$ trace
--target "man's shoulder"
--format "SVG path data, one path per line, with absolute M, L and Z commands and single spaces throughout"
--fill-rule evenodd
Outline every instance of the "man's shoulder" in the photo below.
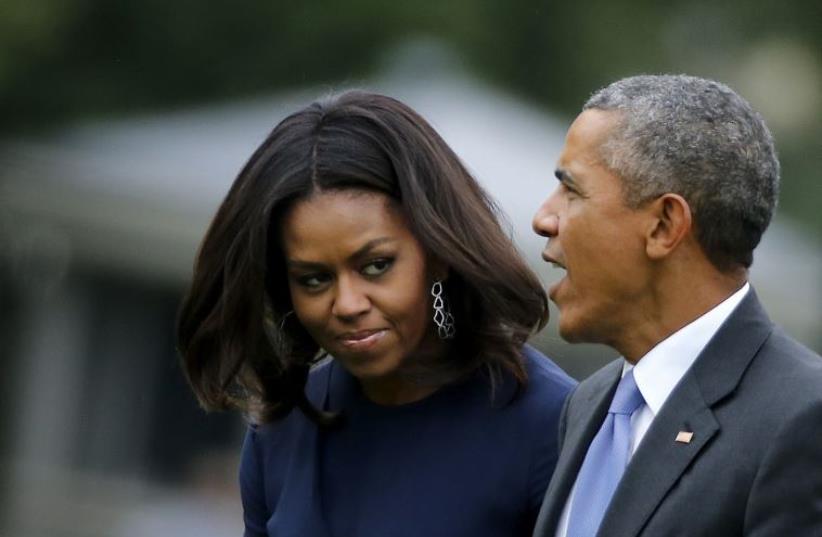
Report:
M 780 326 L 775 325 L 773 330 L 768 339 L 763 346 L 763 351 L 781 354 L 792 358 L 793 366 L 801 369 L 805 369 L 822 372 L 822 356 L 791 337 Z
M 779 399 L 807 401 L 813 400 L 822 402 L 822 357 L 818 354 L 792 338 L 779 327 L 775 326 L 769 337 L 763 344 L 755 360 L 760 365 L 761 373 L 761 382 L 770 384 L 785 395 Z

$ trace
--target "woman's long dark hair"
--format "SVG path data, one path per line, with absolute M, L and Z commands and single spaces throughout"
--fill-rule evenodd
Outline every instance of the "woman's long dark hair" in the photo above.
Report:
M 308 402 L 304 390 L 309 370 L 320 349 L 291 313 L 292 307 L 279 240 L 279 219 L 294 202 L 320 190 L 356 188 L 381 192 L 395 199 L 425 251 L 449 268 L 446 290 L 456 325 L 456 337 L 447 358 L 429 366 L 444 383 L 484 366 L 494 375 L 506 369 L 523 385 L 528 382 L 520 350 L 532 331 L 545 325 L 548 316 L 547 299 L 538 278 L 529 269 L 501 227 L 497 207 L 433 128 L 409 107 L 389 97 L 355 90 L 311 105 L 278 124 L 240 172 L 207 231 L 195 263 L 192 285 L 182 304 L 178 322 L 178 346 L 187 378 L 202 406 L 208 409 L 240 408 L 262 423 L 283 417 L 296 406 L 315 422 L 324 422 L 323 415 Z

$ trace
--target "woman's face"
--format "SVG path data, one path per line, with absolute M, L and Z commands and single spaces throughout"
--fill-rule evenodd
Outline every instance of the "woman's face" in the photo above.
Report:
M 364 385 L 402 376 L 403 365 L 433 341 L 429 292 L 432 279 L 423 247 L 412 234 L 403 216 L 391 198 L 379 193 L 351 189 L 321 192 L 298 202 L 285 214 L 282 227 L 282 240 L 290 291 L 296 316 L 318 344 L 332 355 Z

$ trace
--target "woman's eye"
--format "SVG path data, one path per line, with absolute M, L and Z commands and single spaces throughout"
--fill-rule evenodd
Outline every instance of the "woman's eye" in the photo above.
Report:
M 298 284 L 304 287 L 311 289 L 315 289 L 320 287 L 328 281 L 328 277 L 324 275 L 318 274 L 310 274 L 306 275 L 300 276 L 297 279 Z
M 393 263 L 393 259 L 386 258 L 382 258 L 373 261 L 364 266 L 362 270 L 363 274 L 370 276 L 377 276 L 382 274 L 388 270 Z

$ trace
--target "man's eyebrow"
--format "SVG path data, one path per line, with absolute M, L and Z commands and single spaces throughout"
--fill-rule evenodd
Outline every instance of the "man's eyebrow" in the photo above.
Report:
M 383 244 L 393 242 L 397 239 L 389 237 L 380 237 L 369 241 L 352 254 L 350 258 L 355 259 L 363 257 L 375 248 Z M 286 262 L 287 266 L 292 269 L 305 270 L 318 270 L 324 268 L 325 264 L 321 263 L 296 259 L 287 259 Z

